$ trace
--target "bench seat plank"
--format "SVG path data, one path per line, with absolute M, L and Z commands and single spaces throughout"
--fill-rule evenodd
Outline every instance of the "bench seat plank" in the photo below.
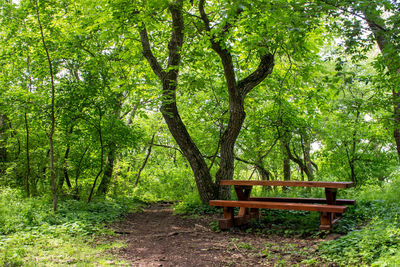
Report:
M 285 186 L 308 187 L 315 187 L 336 188 L 346 188 L 353 187 L 355 183 L 351 182 L 334 182 L 312 181 L 265 181 L 245 180 L 221 180 L 219 185 L 223 185 L 246 186 L 253 186 L 257 185 L 262 186 Z
M 274 209 L 295 210 L 310 211 L 325 212 L 340 213 L 344 213 L 347 208 L 346 206 L 330 205 L 316 204 L 296 203 L 276 202 L 254 201 L 244 201 L 222 200 L 212 200 L 208 203 L 212 206 L 227 207 L 238 207 L 251 208 Z
M 277 202 L 282 202 L 301 203 L 319 203 L 326 204 L 327 200 L 324 198 L 298 198 L 278 197 L 250 197 L 249 200 L 252 201 L 256 201 Z M 355 205 L 355 200 L 349 199 L 336 199 L 336 205 Z

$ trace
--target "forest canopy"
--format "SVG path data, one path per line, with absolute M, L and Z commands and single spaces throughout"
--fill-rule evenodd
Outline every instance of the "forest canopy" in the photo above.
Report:
M 379 184 L 388 180 L 399 163 L 399 48 L 398 5 L 392 1 L 301 1 L 107 1 L 1 1 L 0 137 L 0 160 L 1 183 L 23 188 L 28 196 L 52 192 L 53 196 L 65 194 L 90 200 L 94 195 L 101 196 L 114 192 L 149 194 L 156 198 L 169 197 L 156 191 L 170 184 L 167 191 L 193 191 L 194 184 L 203 202 L 218 197 L 227 198 L 231 192 L 218 186 L 220 180 L 235 178 L 353 181 L 358 185 Z M 180 198 L 172 193 L 171 198 Z
M 400 257 L 398 252 L 400 227 L 398 221 L 400 182 L 400 5 L 396 0 L 256 0 L 111 0 L 0 0 L 0 265 L 9 263 L 21 256 L 11 248 L 14 243 L 30 242 L 29 234 L 39 235 L 46 241 L 53 226 L 59 231 L 57 238 L 73 237 L 73 226 L 85 235 L 98 234 L 103 231 L 99 223 L 110 222 L 129 211 L 126 202 L 173 201 L 177 212 L 194 211 L 201 214 L 210 212 L 209 200 L 234 198 L 230 187 L 220 185 L 220 180 L 350 181 L 356 187 L 342 194 L 360 201 L 336 231 L 350 235 L 322 246 L 320 259 L 341 264 L 398 263 Z M 254 191 L 259 195 L 320 196 L 320 192 L 274 187 Z M 46 210 L 50 202 L 53 213 Z

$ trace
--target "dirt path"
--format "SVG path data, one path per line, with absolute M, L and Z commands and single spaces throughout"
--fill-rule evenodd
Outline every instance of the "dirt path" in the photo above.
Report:
M 129 261 L 134 266 L 235 266 L 291 266 L 297 264 L 301 266 L 306 265 L 303 260 L 310 259 L 317 245 L 322 240 L 286 238 L 275 236 L 257 236 L 253 234 L 237 232 L 215 232 L 210 229 L 209 223 L 217 217 L 207 217 L 199 219 L 187 218 L 177 215 L 173 215 L 172 210 L 167 204 L 156 204 L 148 207 L 141 213 L 128 214 L 123 221 L 113 224 L 112 228 L 119 234 L 115 238 L 126 242 L 127 246 L 118 250 L 119 258 Z

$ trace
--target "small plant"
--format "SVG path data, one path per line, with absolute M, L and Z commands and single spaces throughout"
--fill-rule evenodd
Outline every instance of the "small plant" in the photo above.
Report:
M 221 232 L 221 228 L 220 230 L 218 221 L 213 221 L 208 225 L 210 225 L 210 229 L 215 232 Z
M 279 267 L 283 267 L 287 266 L 287 262 L 286 262 L 285 258 L 284 258 L 280 256 L 278 256 L 278 258 L 274 265 L 274 266 Z
M 229 246 L 231 249 L 240 250 L 256 250 L 256 248 L 252 245 L 250 243 L 244 242 L 239 242 L 241 241 L 237 238 L 232 238 L 229 244 Z

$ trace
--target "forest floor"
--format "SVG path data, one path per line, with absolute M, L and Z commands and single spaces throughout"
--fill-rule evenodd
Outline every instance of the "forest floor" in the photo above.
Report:
M 292 237 L 288 238 L 275 235 L 257 235 L 241 231 L 228 231 L 216 232 L 211 230 L 210 223 L 218 219 L 219 215 L 207 215 L 196 218 L 173 214 L 173 211 L 169 204 L 156 204 L 146 207 L 143 212 L 127 214 L 125 218 L 119 222 L 115 223 L 110 227 L 118 234 L 111 238 L 123 242 L 127 245 L 111 252 L 120 260 L 124 260 L 135 266 L 242 266 L 308 266 L 316 263 L 314 258 L 319 242 L 336 237 L 332 236 L 323 238 L 298 238 Z

